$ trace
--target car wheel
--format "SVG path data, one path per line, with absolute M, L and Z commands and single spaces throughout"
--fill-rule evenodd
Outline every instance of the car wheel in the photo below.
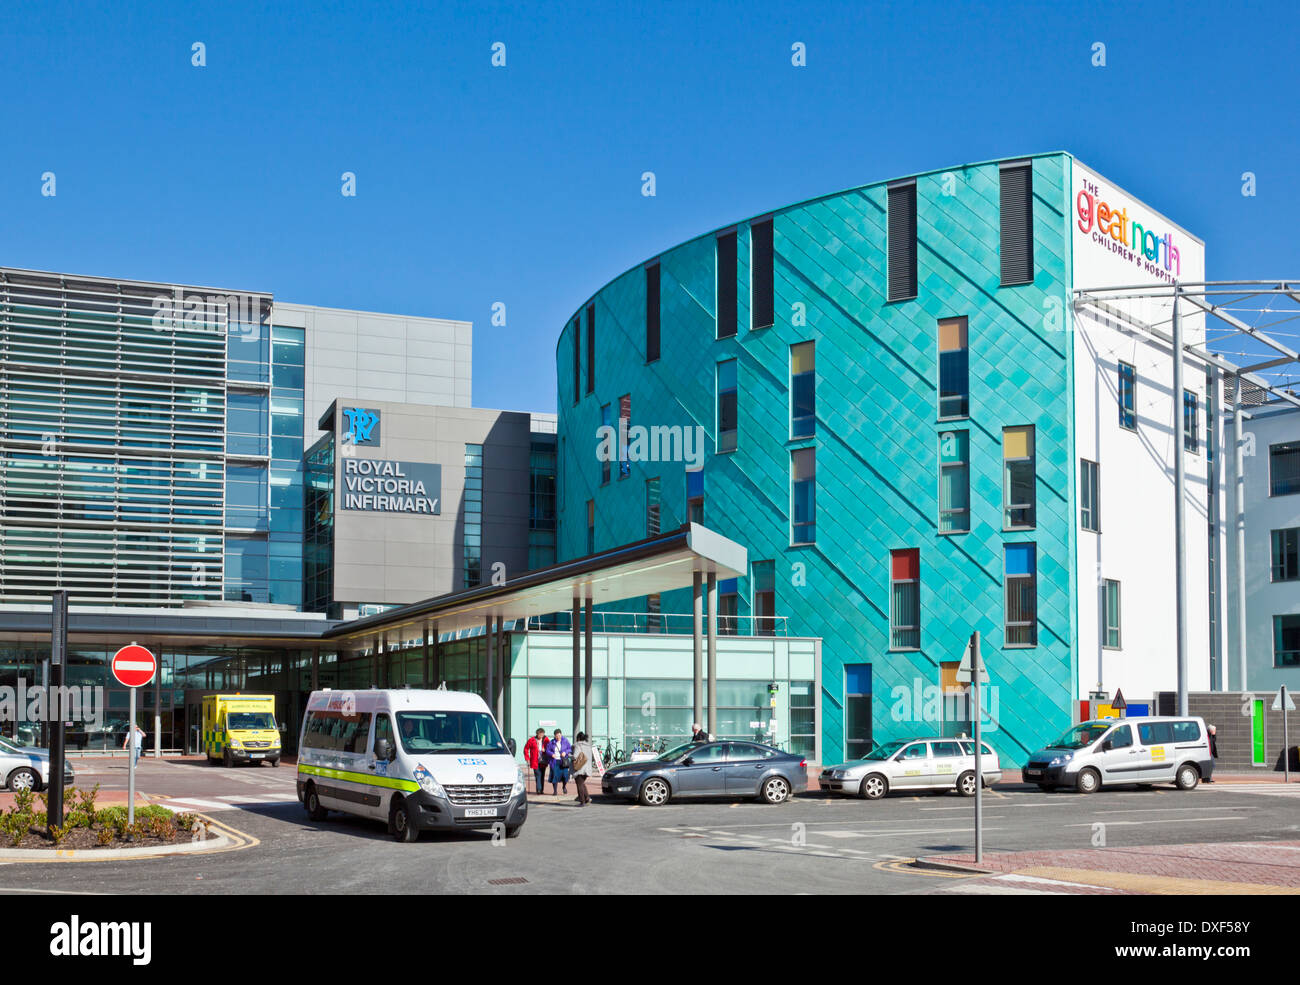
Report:
M 1190 764 L 1184 764 L 1177 772 L 1175 780 L 1175 784 L 1178 789 L 1186 791 L 1194 789 L 1198 784 L 1200 780 L 1200 774 L 1196 767 Z
M 789 799 L 791 794 L 790 784 L 781 776 L 770 777 L 762 783 L 761 796 L 766 803 L 775 805 L 782 803 Z
M 1090 794 L 1096 792 L 1100 786 L 1100 777 L 1096 770 L 1091 768 L 1086 768 L 1080 771 L 1076 779 L 1076 790 L 1081 793 L 1086 794 Z
M 667 803 L 671 795 L 669 786 L 662 778 L 652 777 L 643 784 L 639 793 L 639 800 L 642 805 L 649 806 L 661 806 Z
M 10 790 L 30 790 L 34 791 L 39 789 L 39 781 L 34 771 L 27 768 L 19 768 L 10 773 L 6 784 Z
M 402 843 L 413 843 L 417 841 L 419 836 L 419 829 L 412 823 L 407 803 L 404 797 L 399 796 L 394 798 L 390 813 L 390 824 L 394 839 Z
M 317 791 L 314 784 L 309 784 L 305 792 L 304 805 L 308 813 L 310 819 L 317 822 L 322 821 L 327 817 L 328 811 L 321 805 Z
M 977 783 L 975 775 L 973 771 L 965 771 L 959 778 L 957 782 L 957 789 L 961 796 L 966 797 L 974 796 L 977 790 Z
M 882 798 L 888 792 L 888 782 L 885 777 L 879 774 L 871 774 L 863 779 L 860 789 L 860 796 L 865 799 L 874 800 Z

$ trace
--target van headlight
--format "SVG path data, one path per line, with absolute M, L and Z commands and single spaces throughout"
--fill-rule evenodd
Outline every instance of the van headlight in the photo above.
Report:
M 428 771 L 422 769 L 417 772 L 417 777 L 419 785 L 425 792 L 433 796 L 445 799 L 446 795 L 444 789 Z
M 1049 766 L 1059 766 L 1069 762 L 1072 758 L 1073 753 L 1065 753 L 1054 757 L 1049 761 Z
M 523 794 L 526 788 L 522 779 L 516 779 L 512 787 L 510 796 L 513 797 Z

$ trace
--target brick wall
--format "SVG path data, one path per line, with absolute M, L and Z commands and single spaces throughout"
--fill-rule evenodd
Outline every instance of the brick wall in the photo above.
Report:
M 1261 767 L 1253 764 L 1252 745 L 1252 718 L 1242 714 L 1242 706 L 1248 703 L 1240 692 L 1189 693 L 1189 713 L 1204 718 L 1207 725 L 1215 725 L 1218 753 L 1217 768 L 1227 772 L 1247 772 L 1255 770 L 1282 770 L 1283 739 L 1282 713 L 1269 710 L 1275 697 L 1275 692 L 1252 692 L 1252 699 L 1264 701 L 1265 762 Z M 1296 745 L 1300 740 L 1300 711 L 1289 713 L 1291 769 L 1297 769 Z M 1170 691 L 1158 694 L 1159 714 L 1176 714 L 1176 695 Z

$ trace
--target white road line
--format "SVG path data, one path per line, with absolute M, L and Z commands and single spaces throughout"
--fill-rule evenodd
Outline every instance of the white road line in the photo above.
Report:
M 1213 821 L 1242 821 L 1250 819 L 1242 817 L 1201 817 L 1199 818 L 1161 819 L 1114 821 L 1104 822 L 1109 826 L 1135 826 L 1155 824 L 1198 823 Z M 1091 827 L 1092 823 L 1067 824 L 1065 827 Z

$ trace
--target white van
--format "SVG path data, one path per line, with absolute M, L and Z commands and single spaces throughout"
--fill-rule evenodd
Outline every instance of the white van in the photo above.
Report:
M 1122 784 L 1148 785 L 1159 782 L 1172 782 L 1181 790 L 1193 790 L 1202 778 L 1209 778 L 1214 766 L 1203 719 L 1196 717 L 1162 717 L 1153 716 L 1086 721 L 1070 729 L 1056 742 L 1032 755 L 1023 770 L 1024 780 L 1046 790 L 1061 786 L 1071 786 L 1083 793 L 1092 793 L 1101 787 Z
M 299 741 L 297 794 L 312 820 L 324 820 L 329 809 L 384 821 L 398 841 L 415 842 L 423 829 L 503 828 L 507 837 L 515 837 L 527 818 L 526 788 L 487 704 L 477 695 L 449 690 L 316 691 L 310 695 Z

